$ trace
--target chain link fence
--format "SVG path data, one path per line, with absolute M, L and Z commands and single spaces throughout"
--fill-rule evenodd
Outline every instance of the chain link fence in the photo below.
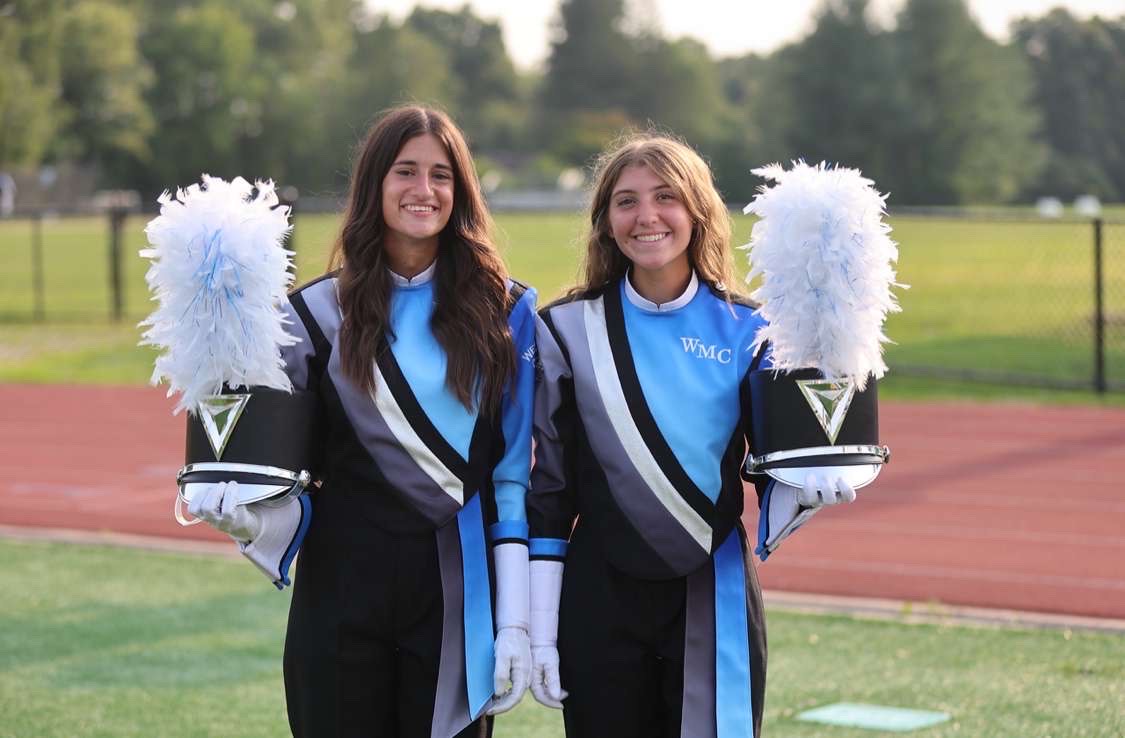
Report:
M 1107 222 L 1102 225 L 1101 273 L 1102 289 L 1101 310 L 1102 332 L 1101 339 L 1104 350 L 1104 375 L 1106 388 L 1125 392 L 1125 222 Z
M 910 216 L 892 218 L 893 235 L 900 245 L 899 279 L 912 287 L 899 295 L 904 312 L 889 317 L 885 332 L 898 343 L 888 347 L 887 360 L 894 374 L 939 377 L 1060 388 L 1125 391 L 1125 223 L 1082 220 L 1048 220 L 1031 218 Z
M 1102 391 L 1125 391 L 1125 221 L 1052 220 L 1027 217 L 912 215 L 892 216 L 893 236 L 900 246 L 899 279 L 911 287 L 899 293 L 904 312 L 890 316 L 885 331 L 895 343 L 887 347 L 887 360 L 893 374 Z M 133 214 L 127 217 L 105 214 L 94 216 L 32 216 L 0 221 L 0 323 L 139 321 L 153 309 L 143 278 L 148 263 L 136 255 L 146 245 L 142 226 L 152 215 Z M 295 217 L 303 278 L 323 268 L 323 257 L 313 246 L 331 241 L 334 216 Z M 573 249 L 564 248 L 574 234 L 560 233 L 555 257 L 568 276 L 573 273 Z
M 147 265 L 135 256 L 145 245 L 143 230 L 144 217 L 128 215 L 125 210 L 115 210 L 100 214 L 32 214 L 0 221 L 0 322 L 98 322 L 139 318 L 151 310 L 142 274 Z

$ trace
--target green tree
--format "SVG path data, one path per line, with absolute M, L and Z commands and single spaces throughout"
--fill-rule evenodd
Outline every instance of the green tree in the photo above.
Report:
M 970 15 L 963 0 L 908 0 L 899 17 L 894 37 L 896 49 L 895 67 L 906 83 L 909 94 L 909 119 L 903 120 L 893 144 L 896 176 L 890 186 L 898 203 L 1006 202 L 1013 199 L 1037 177 L 1045 156 L 1045 147 L 1036 137 L 1041 116 L 1031 102 L 1031 77 L 1016 48 L 1000 45 L 986 37 Z
M 185 6 L 168 14 L 154 17 L 142 39 L 142 51 L 154 71 L 156 82 L 145 95 L 157 125 L 150 142 L 152 165 L 134 174 L 150 191 L 195 182 L 203 171 L 220 176 L 253 175 L 240 169 L 240 143 L 244 135 L 256 131 L 258 110 L 254 103 L 260 91 L 253 71 L 255 48 L 253 30 L 232 10 L 218 5 L 206 5 L 198 7 Z
M 298 174 L 295 178 L 304 191 L 335 195 L 342 191 L 350 170 L 350 157 L 374 116 L 381 110 L 398 103 L 419 102 L 450 108 L 455 86 L 446 51 L 429 38 L 384 16 L 365 17 L 351 28 L 350 52 L 344 62 L 346 73 L 332 83 L 310 94 L 308 109 L 304 112 L 319 119 L 316 143 L 305 147 L 293 160 Z
M 151 71 L 138 54 L 138 23 L 130 10 L 99 0 L 73 4 L 62 14 L 60 55 L 62 101 L 67 109 L 66 121 L 53 148 L 56 157 L 81 160 L 99 167 L 112 180 L 113 173 L 121 171 L 124 159 L 148 165 L 148 137 L 153 129 L 152 117 L 143 96 L 152 78 Z
M 610 109 L 621 106 L 630 96 L 632 81 L 636 72 L 634 40 L 621 29 L 625 16 L 625 0 L 562 0 L 558 18 L 553 29 L 554 35 L 541 97 L 543 108 L 553 112 L 577 110 Z
M 625 0 L 563 0 L 553 27 L 554 36 L 545 74 L 539 90 L 535 128 L 537 135 L 533 143 L 569 164 L 584 164 L 614 135 L 634 122 L 629 111 L 637 69 L 636 41 L 622 29 L 625 18 Z
M 60 78 L 58 61 L 59 29 L 58 19 L 62 11 L 62 0 L 0 0 L 0 168 L 39 163 L 61 121 L 62 109 L 58 102 Z
M 406 20 L 405 27 L 427 38 L 447 53 L 453 81 L 450 110 L 477 147 L 491 148 L 510 146 L 521 137 L 526 120 L 526 100 L 522 99 L 518 75 L 505 47 L 499 23 L 482 20 L 467 5 L 455 12 L 417 7 Z
M 698 146 L 703 146 L 715 140 L 725 121 L 725 104 L 721 82 L 716 66 L 705 46 L 694 39 L 685 38 L 672 41 L 646 33 L 634 42 L 637 49 L 636 70 L 630 82 L 628 94 L 624 98 L 628 112 L 633 119 L 652 123 L 659 127 L 668 129 Z
M 1087 21 L 1079 20 L 1063 9 L 1057 9 L 1040 18 L 1019 20 L 1013 27 L 1014 36 L 1030 67 L 1034 78 L 1034 100 L 1044 117 L 1043 134 L 1049 148 L 1048 162 L 1041 177 L 1029 188 L 1031 194 L 1070 197 L 1085 193 L 1093 193 L 1105 199 L 1116 199 L 1125 195 L 1125 132 L 1121 125 L 1125 108 L 1125 18 L 1115 22 L 1097 18 Z
M 336 91 L 346 77 L 352 56 L 355 14 L 361 9 L 361 0 L 205 0 L 196 3 L 178 0 L 131 1 L 142 20 L 142 54 L 155 74 L 155 81 L 145 98 L 158 125 L 149 140 L 154 165 L 134 170 L 131 177 L 150 191 L 195 180 L 202 171 L 229 176 L 266 177 L 304 189 L 335 180 L 334 162 L 329 155 L 348 146 L 333 137 L 332 124 L 337 120 Z
M 232 5 L 255 34 L 254 84 L 244 91 L 248 112 L 253 114 L 243 132 L 239 155 L 243 172 L 271 178 L 312 195 L 339 180 L 337 162 L 346 161 L 348 142 L 333 139 L 337 88 L 349 77 L 354 43 L 353 15 L 362 9 L 360 0 L 295 0 L 279 3 L 272 0 L 236 0 Z
M 897 166 L 890 143 L 909 112 L 903 83 L 894 63 L 890 36 L 871 27 L 867 18 L 868 0 L 839 0 L 821 4 L 812 34 L 776 53 L 764 98 L 769 104 L 770 123 L 780 135 L 784 150 L 773 155 L 782 160 L 802 158 L 810 162 L 823 161 L 860 168 L 882 186 L 892 180 Z
M 780 101 L 770 89 L 782 89 L 768 81 L 775 76 L 778 55 L 764 56 L 749 54 L 744 56 L 719 60 L 716 65 L 717 78 L 725 101 L 723 123 L 716 137 L 706 148 L 719 190 L 729 203 L 749 202 L 761 180 L 751 174 L 751 170 L 768 162 L 784 160 L 788 154 L 784 143 L 785 125 L 780 123 L 779 107 L 789 96 Z

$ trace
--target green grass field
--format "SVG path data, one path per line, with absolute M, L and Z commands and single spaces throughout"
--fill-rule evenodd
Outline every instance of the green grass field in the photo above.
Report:
M 912 287 L 899 293 L 904 312 L 890 316 L 885 331 L 896 342 L 886 349 L 892 375 L 883 392 L 904 397 L 1012 397 L 1052 401 L 1098 402 L 1091 393 L 1016 389 L 998 385 L 894 377 L 895 366 L 985 370 L 1033 375 L 1064 382 L 1090 383 L 1093 372 L 1093 253 L 1090 224 L 1069 222 L 1008 222 L 900 217 L 892 221 L 900 248 L 899 279 Z M 150 373 L 153 354 L 135 346 L 139 333 L 134 324 L 151 310 L 143 275 L 148 263 L 136 255 L 144 243 L 142 216 L 128 220 L 123 261 L 127 319 L 116 325 L 109 320 L 107 229 L 104 219 L 63 219 L 43 223 L 46 322 L 30 323 L 33 304 L 29 222 L 0 222 L 0 381 L 142 383 Z M 500 244 L 513 274 L 537 287 L 543 303 L 575 281 L 582 217 L 572 214 L 502 214 L 497 217 Z M 1107 316 L 1107 371 L 1110 381 L 1125 389 L 1125 224 L 1105 225 L 1105 312 Z M 333 215 L 299 215 L 295 236 L 300 280 L 322 272 L 337 222 Z M 749 240 L 751 219 L 735 218 L 735 245 Z M 1101 402 L 1125 405 L 1121 392 Z M 738 252 L 737 263 L 744 268 L 744 253 Z
M 286 735 L 280 663 L 288 596 L 275 590 L 242 559 L 157 553 L 116 548 L 0 540 L 0 679 L 0 738 L 125 738 L 229 736 L 249 738 Z M 797 712 L 842 700 L 951 712 L 953 721 L 918 733 L 929 738 L 956 736 L 1018 736 L 1022 738 L 1119 737 L 1125 722 L 1125 637 L 1119 634 L 912 624 L 895 621 L 769 611 L 770 655 L 766 716 L 768 736 L 856 738 L 878 734 L 797 722 Z M 560 715 L 528 699 L 497 723 L 496 738 L 562 738 Z

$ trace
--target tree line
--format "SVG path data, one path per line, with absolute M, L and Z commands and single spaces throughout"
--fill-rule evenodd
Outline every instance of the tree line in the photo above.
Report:
M 867 0 L 823 0 L 809 35 L 770 54 L 715 59 L 696 39 L 668 37 L 630 11 L 628 0 L 561 0 L 544 71 L 522 73 L 510 60 L 497 22 L 478 17 L 467 6 L 456 12 L 419 7 L 400 22 L 351 0 L 0 0 L 0 170 L 71 161 L 92 169 L 104 187 L 140 189 L 147 194 L 195 181 L 202 170 L 225 176 L 269 177 L 309 193 L 336 195 L 346 181 L 352 147 L 377 110 L 410 100 L 440 105 L 456 117 L 472 141 L 482 171 L 496 171 L 499 186 L 551 186 L 566 167 L 584 167 L 607 141 L 628 128 L 656 127 L 683 136 L 712 162 L 721 190 L 733 201 L 746 200 L 759 182 L 749 171 L 762 163 L 799 158 L 859 167 L 901 204 L 1007 203 L 1047 194 L 1066 198 L 1088 192 L 1110 201 L 1125 197 L 1125 18 L 1081 20 L 1061 9 L 1015 21 L 1009 43 L 986 37 L 961 0 L 905 0 L 890 29 L 871 23 Z

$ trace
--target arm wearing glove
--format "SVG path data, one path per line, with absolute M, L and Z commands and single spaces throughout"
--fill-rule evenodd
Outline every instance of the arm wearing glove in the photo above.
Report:
M 528 688 L 532 665 L 528 633 L 529 622 L 528 607 L 528 549 L 525 537 L 522 542 L 506 538 L 494 546 L 493 553 L 496 576 L 496 625 L 494 686 L 495 694 L 492 704 L 487 711 L 491 716 L 512 709 L 522 698 Z M 526 537 L 526 525 L 512 521 L 493 527 L 522 525 Z
M 828 468 L 809 468 L 803 488 L 794 487 L 775 480 L 770 481 L 761 499 L 756 553 L 764 562 L 782 541 L 797 530 L 824 506 L 854 501 L 856 493 L 844 478 L 834 474 Z
M 577 423 L 577 409 L 573 389 L 573 375 L 555 330 L 550 312 L 544 311 L 537 322 L 537 340 L 539 349 L 541 377 L 536 384 L 534 434 L 536 442 L 536 462 L 532 472 L 532 486 L 527 498 L 527 509 L 532 537 L 529 544 L 530 564 L 530 633 L 532 660 L 531 692 L 537 701 L 548 707 L 560 708 L 567 695 L 561 684 L 557 643 L 560 595 L 568 539 L 577 515 L 571 482 Z
M 276 506 L 267 501 L 242 505 L 238 503 L 237 481 L 214 484 L 208 491 L 194 497 L 188 507 L 189 512 L 234 539 L 243 555 L 248 559 L 280 590 L 291 583 L 287 573 L 291 563 L 307 531 L 311 518 L 311 505 L 307 495 L 290 498 Z
M 502 403 L 501 424 L 505 442 L 505 452 L 492 472 L 499 521 L 490 527 L 496 581 L 494 698 L 487 712 L 492 715 L 510 710 L 521 700 L 528 687 L 531 669 L 531 659 L 528 635 L 528 526 L 526 520 L 526 499 L 532 460 L 532 423 L 535 377 L 535 289 L 527 288 L 520 292 L 513 282 L 510 294 L 518 297 L 509 314 L 509 326 L 518 359 L 515 374 L 506 388 Z
M 545 706 L 562 709 L 562 702 L 568 695 L 561 685 L 557 639 L 560 597 L 564 564 L 561 558 L 566 546 L 566 541 L 550 539 L 538 539 L 533 542 L 533 548 L 551 550 L 557 557 L 533 559 L 530 563 L 531 641 L 532 675 L 530 688 L 536 700 Z

